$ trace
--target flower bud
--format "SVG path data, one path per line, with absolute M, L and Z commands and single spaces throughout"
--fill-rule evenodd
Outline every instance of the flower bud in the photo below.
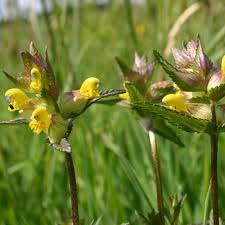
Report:
M 146 79 L 149 74 L 152 73 L 153 69 L 154 69 L 154 65 L 153 63 L 149 63 L 148 58 L 144 56 L 140 57 L 137 53 L 135 53 L 135 57 L 133 67 L 133 71 L 134 71 L 141 75 Z
M 66 92 L 60 97 L 59 101 L 59 105 L 60 111 L 64 118 L 70 118 L 77 114 L 81 113 L 88 101 L 88 100 L 81 95 L 79 90 L 75 90 L 70 92 Z
M 35 68 L 32 68 L 30 74 L 31 72 L 31 80 L 30 87 L 32 91 L 36 93 L 40 93 L 42 88 L 42 77 L 40 72 L 37 68 L 33 67 Z
M 135 53 L 134 63 L 132 69 L 127 66 L 123 61 L 118 58 L 116 58 L 118 64 L 123 74 L 124 78 L 124 80 L 133 83 L 139 90 L 139 91 L 145 94 L 147 87 L 149 76 L 151 75 L 154 68 L 154 64 L 149 62 L 147 58 L 148 57 L 142 56 L 144 57 L 140 57 L 136 54 Z
M 166 64 L 164 68 L 171 76 L 174 76 L 174 80 L 185 91 L 206 91 L 208 80 L 209 74 L 212 68 L 212 63 L 203 51 L 199 38 L 197 41 L 191 41 L 186 44 L 182 50 L 174 48 L 172 50 L 173 55 L 176 63 L 176 67 L 171 66 L 170 64 Z

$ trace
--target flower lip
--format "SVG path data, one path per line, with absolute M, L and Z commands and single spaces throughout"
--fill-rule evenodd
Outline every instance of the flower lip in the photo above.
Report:
M 90 77 L 86 79 L 82 84 L 80 90 L 80 95 L 84 97 L 87 100 L 92 99 L 96 97 L 100 96 L 100 92 L 99 92 L 98 88 L 100 84 L 100 80 L 98 78 L 94 77 Z
M 179 91 L 174 94 L 169 94 L 165 96 L 162 100 L 162 104 L 163 102 L 169 109 L 174 110 L 178 112 L 187 112 L 186 99 L 184 95 Z
M 29 124 L 30 128 L 36 133 L 39 134 L 43 131 L 47 132 L 48 129 L 52 121 L 51 119 L 51 115 L 48 112 L 44 107 L 38 107 L 38 108 L 34 110 L 32 114 L 30 123 Z
M 5 98 L 9 105 L 8 108 L 9 111 L 23 110 L 24 109 L 28 106 L 28 103 L 30 99 L 28 97 L 23 91 L 17 88 L 13 88 L 8 90 L 7 90 L 5 94 Z

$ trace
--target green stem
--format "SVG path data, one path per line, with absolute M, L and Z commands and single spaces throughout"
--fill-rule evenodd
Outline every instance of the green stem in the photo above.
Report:
M 213 103 L 211 107 L 212 117 L 212 122 L 211 141 L 211 176 L 212 198 L 213 217 L 213 225 L 219 225 L 219 216 L 218 197 L 218 189 L 217 170 L 217 162 L 218 144 L 218 135 L 217 124 L 215 108 L 215 104 Z
M 151 148 L 151 152 L 152 156 L 154 169 L 155 174 L 155 178 L 157 197 L 157 203 L 159 215 L 160 217 L 161 225 L 163 225 L 165 224 L 164 213 L 163 194 L 163 193 L 161 181 L 160 165 L 160 161 L 159 160 L 157 148 L 155 134 L 154 132 L 150 130 L 149 133 L 149 139 Z
M 75 170 L 73 162 L 72 155 L 71 153 L 65 153 L 65 154 L 67 165 L 68 172 L 69 176 L 70 186 L 71 196 L 72 214 L 72 221 L 73 225 L 79 225 L 79 219 L 78 202 L 77 192 L 76 177 Z

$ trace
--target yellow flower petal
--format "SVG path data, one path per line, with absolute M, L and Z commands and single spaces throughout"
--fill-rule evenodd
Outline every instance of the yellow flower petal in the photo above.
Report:
M 123 100 L 130 101 L 130 97 L 128 92 L 121 94 L 119 94 L 119 97 Z
M 40 72 L 37 68 L 33 68 L 31 71 L 31 80 L 30 87 L 35 93 L 39 93 L 41 91 L 42 87 L 41 73 Z
M 98 88 L 100 84 L 100 80 L 99 79 L 94 77 L 91 77 L 87 79 L 82 83 L 80 90 L 80 95 L 84 97 L 84 98 L 88 100 L 100 96 L 100 94 Z
M 9 104 L 8 109 L 10 111 L 22 110 L 27 107 L 28 104 L 30 99 L 28 97 L 23 91 L 17 88 L 14 88 L 7 90 L 5 94 L 6 99 Z
M 35 109 L 32 114 L 31 118 L 31 122 L 29 124 L 30 128 L 36 133 L 39 134 L 43 131 L 47 132 L 48 129 L 51 123 L 51 115 L 49 114 L 48 113 L 46 109 L 42 107 L 38 107 L 40 108 Z
M 162 100 L 162 102 L 166 104 L 167 105 L 169 109 L 174 110 L 179 112 L 184 111 L 182 112 L 187 112 L 186 99 L 184 95 L 180 92 L 178 92 L 174 94 L 169 94 L 165 96 Z
M 225 54 L 222 59 L 221 66 L 222 75 L 225 76 Z

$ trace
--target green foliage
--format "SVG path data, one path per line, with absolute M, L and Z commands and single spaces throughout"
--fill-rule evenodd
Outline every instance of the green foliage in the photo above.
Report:
M 147 137 L 128 110 L 121 109 L 117 107 L 99 106 L 97 104 L 76 120 L 73 133 L 70 138 L 78 180 L 80 211 L 81 218 L 85 218 L 85 225 L 101 217 L 100 224 L 114 225 L 129 222 L 134 225 L 141 225 L 134 214 L 135 209 L 146 215 L 150 206 L 146 203 L 144 195 L 148 197 L 155 208 L 156 204 L 154 183 Z M 14 74 L 22 69 L 18 53 L 26 47 L 32 39 L 40 50 L 48 45 L 49 57 L 60 85 L 65 91 L 78 88 L 80 83 L 87 77 L 94 74 L 101 79 L 103 89 L 122 88 L 123 81 L 118 75 L 118 68 L 114 61 L 114 57 L 118 56 L 128 62 L 132 62 L 135 49 L 122 4 L 117 1 L 110 1 L 108 8 L 99 10 L 94 7 L 84 5 L 67 9 L 65 0 L 65 8 L 59 8 L 51 13 L 48 25 L 44 17 L 29 13 L 28 21 L 17 20 L 1 24 L 0 67 Z M 69 188 L 63 153 L 54 151 L 47 147 L 44 135 L 36 136 L 24 126 L 0 126 L 1 137 L 0 142 L 0 225 L 37 225 L 68 224 L 70 213 Z M 157 138 L 163 174 L 163 184 L 166 197 L 176 192 L 180 189 L 188 195 L 180 215 L 180 225 L 201 223 L 204 212 L 204 202 L 210 178 L 209 169 L 209 143 L 204 135 L 198 135 L 194 134 L 190 136 L 183 132 L 176 131 L 184 143 L 188 143 L 187 148 L 180 150 L 178 146 L 160 137 Z M 167 0 L 145 1 L 148 5 L 133 7 L 133 25 L 140 24 L 145 26 L 145 34 L 141 37 L 137 36 L 140 48 L 140 53 L 146 53 L 150 58 L 153 47 L 162 53 L 167 43 L 168 31 L 181 14 L 193 1 Z M 209 12 L 204 6 L 183 24 L 176 37 L 176 47 L 184 40 L 195 37 L 199 32 L 205 47 L 209 45 L 224 25 L 222 10 L 224 6 L 223 1 L 212 1 L 213 6 Z M 13 85 L 2 76 L 0 76 L 1 111 L 0 120 L 13 119 L 17 115 L 9 114 L 4 100 L 4 91 Z M 112 148 L 117 150 L 129 163 L 137 176 L 142 188 L 137 188 L 125 171 L 131 171 L 130 166 L 125 170 L 123 164 L 117 156 L 113 153 Z M 219 62 L 221 57 L 224 53 L 225 39 L 221 37 L 210 50 L 211 56 Z M 218 167 L 220 171 L 224 171 L 225 160 L 223 148 L 225 146 L 224 135 L 221 135 Z M 155 72 L 155 79 L 168 78 L 159 66 Z M 225 199 L 225 190 L 221 185 L 220 190 L 221 198 Z M 220 201 L 221 212 L 225 212 L 225 202 Z M 225 180 L 225 175 L 221 172 L 218 179 Z M 109 139 L 102 139 L 105 134 Z M 52 32 L 48 33 L 50 25 Z
M 144 225 L 160 225 L 161 223 L 160 217 L 159 213 L 155 212 L 154 208 L 150 213 L 148 213 L 146 217 L 144 215 L 140 214 L 139 215 L 139 216 L 142 220 Z
M 221 85 L 214 87 L 216 88 L 211 88 L 208 92 L 209 99 L 210 99 L 216 102 L 217 101 L 221 99 L 225 96 L 225 84 L 221 84 Z
M 206 120 L 198 119 L 189 115 L 171 110 L 159 105 L 153 104 L 150 103 L 146 101 L 142 95 L 140 94 L 135 86 L 131 84 L 127 84 L 126 87 L 127 88 L 132 100 L 132 106 L 141 116 L 145 117 L 149 117 L 158 116 L 163 118 L 161 119 L 165 119 L 170 123 L 188 132 L 191 132 L 206 133 L 210 132 L 210 122 Z
M 162 66 L 165 71 L 170 77 L 176 85 L 184 91 L 195 91 L 195 87 L 193 85 L 192 87 L 186 83 L 181 79 L 177 75 L 177 73 L 181 73 L 172 65 L 167 61 L 155 50 L 153 52 L 156 59 Z
M 143 104 L 148 103 L 147 99 L 143 96 L 135 86 L 130 83 L 126 83 L 126 87 L 128 91 L 131 100 L 131 104 L 132 106 L 140 116 L 142 119 L 142 124 L 146 130 L 153 129 L 156 133 L 169 140 L 183 147 L 184 145 L 174 130 L 166 124 L 164 120 L 156 113 L 157 114 L 152 114 L 146 113 L 145 110 L 140 109 L 142 108 L 135 107 L 136 104 Z

